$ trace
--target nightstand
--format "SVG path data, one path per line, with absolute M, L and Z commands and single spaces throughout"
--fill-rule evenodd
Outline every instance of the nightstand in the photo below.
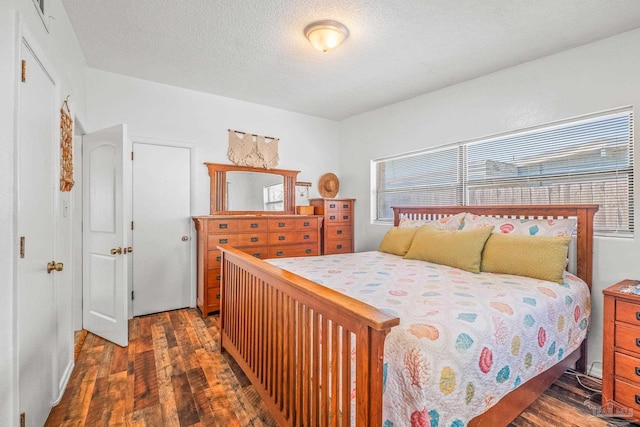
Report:
M 604 290 L 603 371 L 603 396 L 602 403 L 604 409 L 609 409 L 618 413 L 627 408 L 633 411 L 633 420 L 640 421 L 640 296 L 621 292 L 620 289 L 640 282 L 632 280 L 624 280 Z

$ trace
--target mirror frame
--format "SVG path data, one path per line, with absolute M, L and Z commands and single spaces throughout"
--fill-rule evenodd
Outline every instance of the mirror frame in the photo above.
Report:
M 299 171 L 279 169 L 267 169 L 227 164 L 209 163 L 205 162 L 210 178 L 210 215 L 225 215 L 242 214 L 265 215 L 278 215 L 295 214 L 295 184 Z M 280 211 L 232 211 L 228 210 L 226 205 L 227 195 L 226 174 L 233 171 L 238 172 L 256 172 L 283 176 L 284 198 L 284 210 Z

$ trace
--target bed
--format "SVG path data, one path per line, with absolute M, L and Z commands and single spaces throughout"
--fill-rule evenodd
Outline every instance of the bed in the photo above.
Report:
M 395 328 L 389 340 L 401 333 L 399 311 L 377 308 L 375 293 L 370 305 L 351 296 L 342 289 L 334 289 L 315 282 L 333 274 L 325 267 L 311 266 L 315 258 L 308 258 L 301 264 L 299 260 L 278 260 L 287 270 L 256 259 L 229 247 L 222 247 L 222 273 L 221 346 L 234 358 L 257 389 L 279 425 L 338 425 L 387 426 L 404 424 L 388 416 L 389 407 L 401 407 L 404 403 L 396 396 L 391 404 L 385 387 L 396 387 L 389 378 L 395 370 L 384 357 L 393 358 L 385 348 L 385 337 Z M 474 357 L 476 368 L 489 370 L 497 385 L 509 388 L 496 397 L 471 387 L 471 401 L 475 401 L 474 418 L 457 417 L 459 410 L 449 401 L 426 405 L 403 419 L 407 425 L 505 425 L 526 407 L 568 368 L 575 364 L 578 370 L 584 370 L 586 347 L 588 296 L 591 280 L 592 224 L 597 205 L 564 205 L 557 206 L 409 207 L 394 208 L 394 224 L 398 225 L 401 218 L 422 219 L 437 219 L 465 212 L 489 216 L 550 219 L 573 217 L 577 219 L 576 276 L 587 285 L 585 307 L 573 320 L 571 314 L 562 315 L 562 324 L 575 322 L 572 351 L 564 350 L 564 343 L 552 347 L 536 326 L 538 345 L 558 360 L 554 366 L 540 365 L 532 377 L 518 379 L 502 366 L 491 367 L 493 360 L 500 361 L 498 349 L 488 353 L 482 348 L 480 360 Z M 461 391 L 452 392 L 464 367 L 445 368 L 458 362 L 452 357 L 446 364 L 433 362 L 429 372 L 406 368 L 403 375 L 415 387 L 431 376 L 442 394 L 457 396 Z M 424 322 L 413 333 L 425 341 L 438 341 L 434 336 L 447 333 Z M 469 398 L 469 382 L 456 403 L 463 406 Z M 511 304 L 498 302 L 495 312 L 512 312 Z M 464 349 L 473 338 L 454 339 L 439 340 L 457 342 Z M 551 287 L 539 286 L 566 301 L 577 297 L 562 296 Z M 559 312 L 554 307 L 547 316 L 559 324 Z M 394 261 L 383 255 L 382 262 L 393 271 Z M 496 318 L 500 328 L 507 330 L 510 322 Z M 413 352 L 416 359 L 428 357 L 426 352 Z M 292 273 L 289 269 L 297 270 L 316 281 Z M 425 315 L 438 308 L 425 306 Z M 350 261 L 333 258 L 342 266 Z M 513 352 L 513 340 L 504 336 L 504 344 L 509 340 Z M 578 280 L 567 274 L 570 285 Z M 347 282 L 355 277 L 352 272 L 347 274 Z M 380 257 L 373 253 L 361 256 Z M 422 261 L 414 261 L 413 269 Z M 509 290 L 500 294 L 515 294 Z

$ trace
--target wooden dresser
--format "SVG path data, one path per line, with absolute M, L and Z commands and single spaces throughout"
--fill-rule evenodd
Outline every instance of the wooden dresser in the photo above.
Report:
M 602 378 L 603 382 L 603 396 L 602 400 L 603 410 L 607 415 L 624 414 L 626 410 L 630 409 L 629 414 L 629 420 L 640 421 L 640 295 L 636 295 L 620 292 L 620 289 L 639 282 L 631 280 L 625 280 L 603 290 L 604 298 L 603 364 Z
M 318 198 L 309 200 L 311 206 L 315 207 L 314 214 L 324 216 L 324 223 L 322 237 L 322 255 L 345 253 L 352 253 L 354 250 L 354 225 L 353 216 L 355 199 L 349 198 Z
M 193 217 L 197 233 L 197 306 L 205 318 L 209 313 L 220 310 L 220 252 L 217 248 L 218 245 L 227 244 L 235 247 L 258 258 L 264 259 L 269 258 L 321 255 L 321 230 L 323 217 L 314 215 L 271 215 L 267 216 L 247 215 L 211 215 Z

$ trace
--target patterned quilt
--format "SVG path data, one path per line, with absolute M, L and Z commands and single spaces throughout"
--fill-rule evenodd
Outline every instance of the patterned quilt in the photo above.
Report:
M 511 390 L 558 362 L 575 350 L 586 336 L 590 313 L 590 294 L 585 282 L 566 272 L 563 285 L 519 276 L 489 273 L 476 274 L 453 268 L 417 260 L 406 260 L 397 256 L 373 251 L 353 254 L 267 260 L 273 264 L 365 302 L 400 318 L 400 325 L 392 329 L 385 342 L 383 427 L 412 426 L 463 426 L 493 405 Z

